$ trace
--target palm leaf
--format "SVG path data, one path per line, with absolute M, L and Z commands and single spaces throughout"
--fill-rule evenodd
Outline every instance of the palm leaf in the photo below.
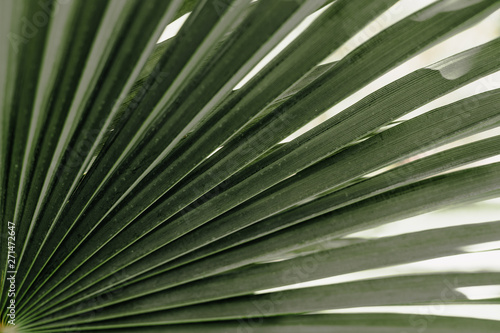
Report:
M 470 48 L 382 85 L 346 108 L 340 102 L 360 95 L 359 91 L 415 56 L 483 21 L 500 8 L 499 0 L 460 1 L 438 0 L 384 28 L 337 61 L 329 62 L 330 56 L 364 34 L 369 25 L 399 4 L 397 0 L 195 0 L 44 0 L 3 0 L 0 27 L 3 38 L 0 50 L 0 230 L 2 237 L 0 259 L 2 332 L 34 332 L 401 332 L 424 329 L 430 332 L 498 332 L 498 320 L 392 313 L 389 306 L 461 304 L 471 309 L 480 304 L 498 304 L 498 299 L 470 299 L 460 288 L 498 286 L 499 270 L 421 272 L 349 279 L 349 274 L 463 254 L 465 246 L 499 241 L 500 222 L 491 220 L 369 239 L 350 235 L 448 207 L 457 207 L 500 196 L 500 163 L 486 159 L 499 155 L 500 89 L 488 89 L 413 116 L 421 107 L 500 70 L 500 37 Z M 294 133 L 333 107 L 340 107 L 339 112 L 300 135 Z M 182 20 L 182 26 L 175 36 L 157 44 L 160 34 Z M 347 276 L 345 280 L 310 287 L 314 280 Z M 367 306 L 378 306 L 378 313 L 362 312 Z M 358 313 L 332 313 L 358 307 Z M 469 140 L 487 131 L 494 134 Z

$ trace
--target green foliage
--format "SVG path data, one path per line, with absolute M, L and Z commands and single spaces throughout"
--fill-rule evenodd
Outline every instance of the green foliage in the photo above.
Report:
M 496 321 L 442 316 L 436 322 L 428 316 L 382 313 L 330 314 L 317 311 L 369 306 L 448 303 L 475 304 L 456 288 L 498 284 L 498 272 L 446 272 L 382 277 L 288 290 L 268 290 L 349 273 L 459 254 L 466 245 L 497 241 L 500 237 L 500 221 L 447 227 L 376 239 L 343 238 L 353 233 L 446 207 L 500 197 L 500 163 L 456 169 L 498 154 L 500 136 L 491 137 L 424 156 L 419 154 L 500 126 L 500 89 L 479 93 L 404 121 L 398 119 L 436 99 L 500 69 L 500 38 L 496 39 L 417 70 L 382 87 L 292 141 L 282 141 L 336 104 L 422 51 L 474 25 L 500 8 L 498 0 L 463 1 L 439 0 L 374 35 L 336 63 L 321 63 L 398 1 L 394 0 L 146 0 L 2 0 L 0 63 L 0 265 L 0 313 L 4 332 L 399 332 L 423 329 L 427 332 L 498 332 L 500 323 Z M 322 14 L 238 90 L 232 89 L 308 16 L 320 10 Z M 176 36 L 157 45 L 165 26 L 187 13 L 191 13 Z M 15 303 L 15 318 L 8 306 Z

